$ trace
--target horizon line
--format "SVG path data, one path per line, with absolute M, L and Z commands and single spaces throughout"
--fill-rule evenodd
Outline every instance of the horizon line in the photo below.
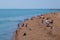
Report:
M 2 9 L 18 9 L 18 8 L 2 8 Z M 49 9 L 54 10 L 54 9 L 50 8 Z M 56 9 L 60 10 L 60 9 L 57 8 Z M 42 9 L 42 8 L 39 8 L 39 9 Z M 46 8 L 47 10 L 48 8 Z M 28 9 L 28 8 L 27 9 Z M 33 8 L 32 8 L 33 9 Z M 36 9 L 36 8 L 35 9 Z M 45 9 L 45 8 L 44 8 Z

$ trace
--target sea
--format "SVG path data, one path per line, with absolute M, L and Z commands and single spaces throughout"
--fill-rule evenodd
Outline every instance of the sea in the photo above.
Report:
M 0 9 L 0 40 L 12 40 L 14 38 L 14 34 L 16 30 L 18 27 L 17 25 L 20 23 L 21 23 L 25 20 L 24 19 L 32 18 L 31 17 L 43 14 L 52 13 L 56 12 L 60 12 L 60 9 Z

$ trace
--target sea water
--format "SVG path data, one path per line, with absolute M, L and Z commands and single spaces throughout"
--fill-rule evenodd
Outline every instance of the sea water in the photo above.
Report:
M 0 40 L 12 40 L 14 33 L 18 27 L 18 25 L 17 27 L 18 23 L 21 23 L 24 19 L 28 18 L 32 18 L 30 17 L 34 16 L 46 13 L 56 12 L 60 12 L 60 9 L 0 9 Z

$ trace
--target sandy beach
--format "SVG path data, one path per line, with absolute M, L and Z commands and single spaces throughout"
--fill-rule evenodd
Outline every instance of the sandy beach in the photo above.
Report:
M 19 26 L 15 33 L 14 40 L 60 40 L 60 12 L 57 12 L 55 13 L 43 14 L 43 18 L 44 17 L 43 19 L 41 15 L 38 15 L 34 17 L 30 18 L 26 20 L 22 23 L 17 26 Z M 51 28 L 46 26 L 44 23 L 44 21 L 48 18 L 53 20 L 53 24 L 51 24 L 52 28 L 51 30 Z

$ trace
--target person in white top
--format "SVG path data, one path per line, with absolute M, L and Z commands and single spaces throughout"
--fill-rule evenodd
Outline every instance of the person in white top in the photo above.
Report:
M 48 28 L 50 23 L 49 20 L 45 20 L 45 24 Z
M 45 24 L 47 27 L 51 27 L 52 30 L 53 27 L 52 26 L 53 22 L 54 21 L 48 18 L 45 20 Z

